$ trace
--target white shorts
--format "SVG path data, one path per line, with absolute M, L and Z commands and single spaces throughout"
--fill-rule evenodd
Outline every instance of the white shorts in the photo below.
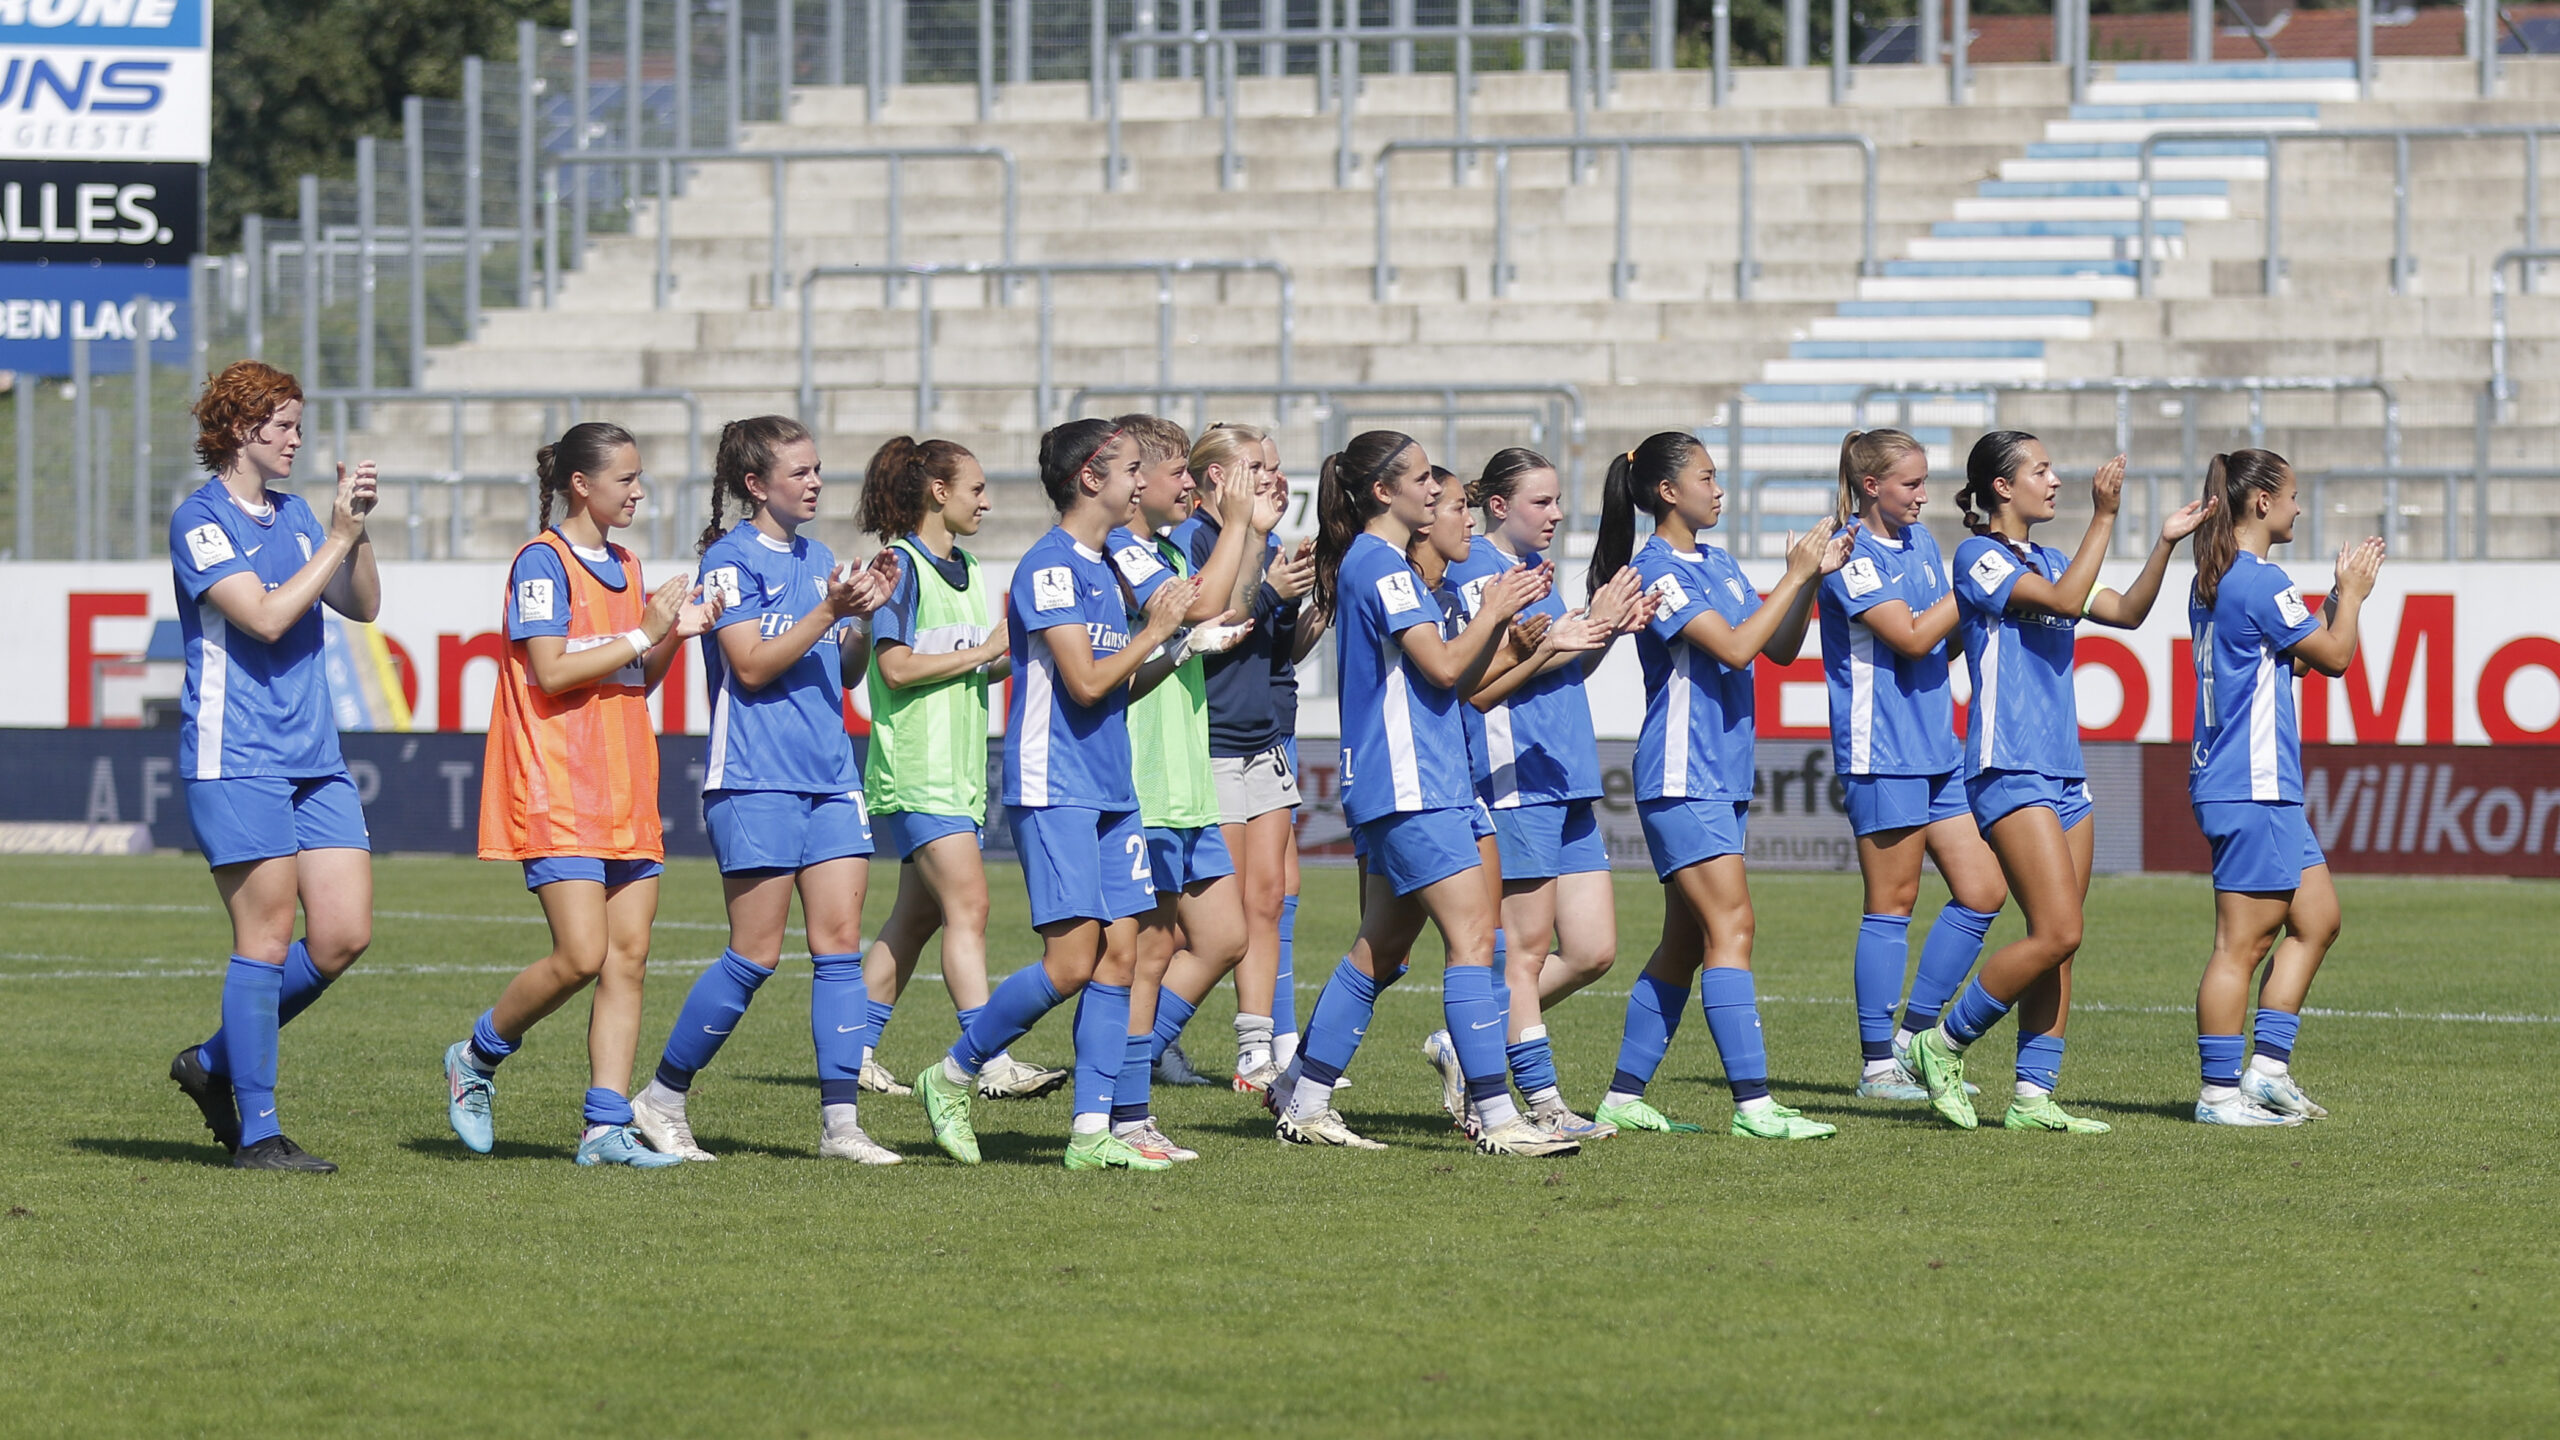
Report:
M 1301 795 L 1284 747 L 1276 746 L 1248 757 L 1212 757 L 1212 774 L 1223 823 L 1240 824 L 1266 813 L 1297 807 Z

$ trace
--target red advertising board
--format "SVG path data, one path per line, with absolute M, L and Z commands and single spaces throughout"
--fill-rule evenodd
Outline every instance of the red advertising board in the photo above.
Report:
M 2304 747 L 2306 815 L 2336 873 L 2560 877 L 2560 750 L 2546 745 L 2311 745 Z M 2144 869 L 2155 871 L 2208 871 L 2211 858 L 2187 800 L 2189 747 L 2181 745 L 2144 746 Z

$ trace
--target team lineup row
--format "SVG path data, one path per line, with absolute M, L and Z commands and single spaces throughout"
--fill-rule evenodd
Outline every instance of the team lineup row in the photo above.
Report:
M 952 441 L 895 439 L 871 458 L 859 503 L 876 555 L 844 565 L 808 532 L 825 485 L 813 436 L 783 416 L 725 426 L 696 570 L 645 589 L 636 558 L 611 540 L 645 498 L 639 446 L 617 425 L 581 423 L 539 453 L 540 533 L 513 560 L 482 792 L 480 856 L 520 863 L 553 942 L 444 1053 L 449 1123 L 469 1150 L 493 1148 L 495 1075 L 538 1021 L 593 985 L 579 1163 L 653 1168 L 712 1159 L 691 1134 L 687 1096 L 780 961 L 795 893 L 807 927 L 823 1156 L 898 1164 L 858 1123 L 864 1091 L 908 1092 L 872 1058 L 881 1029 L 935 934 L 960 1036 L 912 1085 L 939 1147 L 976 1164 L 972 1101 L 1075 1089 L 1067 1168 L 1161 1169 L 1196 1157 L 1156 1125 L 1153 1083 L 1197 1083 L 1178 1038 L 1215 985 L 1236 984 L 1236 1089 L 1260 1093 L 1282 1142 L 1374 1150 L 1332 1103 L 1375 1007 L 1428 922 L 1445 942 L 1444 1027 L 1425 1042 L 1451 1117 L 1486 1155 L 1561 1155 L 1625 1130 L 1696 1131 L 1643 1098 L 1695 990 L 1733 1096 L 1733 1135 L 1812 1140 L 1835 1133 L 1771 1095 L 1750 966 L 1753 919 L 1745 866 L 1756 659 L 1792 662 L 1819 610 L 1835 755 L 1866 886 L 1853 960 L 1863 1096 L 1924 1104 L 1961 1129 L 1978 1124 L 1965 1052 L 2014 1008 L 2019 1035 L 2009 1129 L 2104 1133 L 2054 1101 L 2094 839 L 2071 676 L 2077 624 L 2140 625 L 2180 541 L 2195 537 L 2195 813 L 2214 853 L 2214 942 L 2199 995 L 2200 1123 L 2274 1127 L 2320 1116 L 2288 1065 L 2309 983 L 2340 927 L 2335 889 L 2304 815 L 2292 676 L 2344 671 L 2383 553 L 2377 539 L 2348 547 L 2319 614 L 2268 556 L 2301 513 L 2290 466 L 2265 450 L 2214 457 L 2205 496 L 2168 517 L 2138 577 L 2121 592 L 2097 585 L 2124 482 L 2120 457 L 2094 476 L 2094 519 L 2072 555 L 2033 542 L 2063 483 L 2034 436 L 1996 431 L 1974 445 L 1958 498 L 1970 536 L 1946 558 L 1925 525 L 1927 454 L 1902 431 L 1851 432 L 1841 448 L 1839 513 L 1789 541 L 1784 572 L 1765 596 L 1706 535 L 1724 504 L 1712 456 L 1691 434 L 1658 433 L 1610 463 L 1588 577 L 1570 605 L 1552 559 L 1563 510 L 1556 469 L 1530 450 L 1502 450 L 1467 484 L 1398 432 L 1362 433 L 1322 464 L 1313 541 L 1276 541 L 1288 485 L 1267 432 L 1135 416 L 1068 422 L 1042 437 L 1039 473 L 1058 522 L 1023 555 L 999 604 L 964 547 L 991 508 L 983 470 Z M 179 757 L 192 824 L 234 928 L 217 1032 L 177 1053 L 170 1073 L 241 1168 L 328 1171 L 276 1122 L 277 1036 L 370 942 L 371 880 L 363 819 L 327 707 L 318 606 L 369 621 L 381 591 L 366 531 L 374 468 L 342 466 L 327 521 L 283 489 L 300 443 L 300 389 L 280 370 L 244 361 L 211 380 L 195 407 L 208 479 L 173 515 L 170 546 L 188 658 Z M 1586 678 L 1620 638 L 1636 645 L 1648 701 L 1635 752 L 1635 802 L 1666 902 L 1662 935 L 1629 994 L 1615 1074 L 1588 1118 L 1564 1101 L 1543 1012 L 1610 969 L 1618 949 Z M 703 808 L 728 907 L 729 945 L 691 987 L 647 1086 L 631 1092 L 663 848 L 649 693 L 696 638 L 711 708 Z M 1341 800 L 1363 871 L 1361 930 L 1299 1026 L 1295 1009 L 1296 666 L 1330 630 L 1338 658 Z M 1009 676 L 1000 805 L 1020 860 L 1041 960 L 992 985 L 986 967 L 989 682 Z M 1074 996 L 1072 1071 L 1018 1062 L 1008 1047 Z M 874 846 L 902 861 L 893 911 L 866 949 L 860 921 Z M 1905 992 L 1924 857 L 1950 886 Z M 849 686 L 867 686 L 874 733 L 859 760 L 841 718 Z M 2026 933 L 1984 958 L 1986 932 L 2014 894 Z M 1973 689 L 1960 734 L 1949 673 L 1960 657 Z

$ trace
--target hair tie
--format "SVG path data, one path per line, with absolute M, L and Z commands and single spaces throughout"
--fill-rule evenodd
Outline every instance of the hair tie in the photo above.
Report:
M 1625 460 L 1631 465 L 1635 462 L 1637 453 L 1635 449 L 1630 449 L 1624 456 Z

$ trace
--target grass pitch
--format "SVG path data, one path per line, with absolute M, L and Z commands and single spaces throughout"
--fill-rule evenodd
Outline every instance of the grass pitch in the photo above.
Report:
M 871 1097 L 865 1124 L 912 1163 L 885 1171 L 820 1160 L 802 964 L 787 964 L 693 1094 L 696 1129 L 721 1162 L 648 1175 L 571 1166 L 584 1066 L 579 1006 L 552 1020 L 500 1076 L 498 1153 L 467 1157 L 445 1129 L 438 1058 L 545 936 L 512 867 L 413 857 L 379 863 L 377 944 L 361 966 L 285 1036 L 282 1099 L 290 1134 L 346 1168 L 328 1179 L 232 1173 L 163 1074 L 171 1050 L 211 1028 L 227 936 L 199 864 L 167 858 L 0 862 L 0 1086 L 13 1125 L 0 1176 L 0 1432 L 1044 1435 L 2522 1434 L 2560 1414 L 2560 1225 L 2554 1222 L 2553 1055 L 2560 1028 L 2552 885 L 2344 881 L 2347 932 L 2313 999 L 2299 1070 L 2337 1118 L 2299 1131 L 2228 1132 L 2194 1126 L 2190 1004 L 2211 921 L 2201 879 L 2103 879 L 2093 900 L 2062 1097 L 2118 1126 L 2106 1138 L 1951 1132 L 1916 1108 L 1857 1101 L 1848 958 L 1860 903 L 1853 878 L 1760 876 L 1759 980 L 1777 1093 L 1842 1130 L 1819 1145 L 1733 1140 L 1711 1040 L 1692 1016 L 1651 1096 L 1710 1135 L 1622 1137 L 1545 1164 L 1478 1158 L 1443 1120 L 1416 1046 L 1438 1016 L 1430 952 L 1381 1006 L 1344 1108 L 1389 1154 L 1286 1150 L 1246 1096 L 1159 1089 L 1159 1115 L 1205 1158 L 1165 1175 L 1069 1175 L 1060 1168 L 1068 1099 L 979 1107 L 987 1164 L 963 1170 L 932 1149 L 915 1102 Z M 1622 972 L 1553 1013 L 1568 1093 L 1587 1110 L 1611 1069 L 1625 987 L 1659 923 L 1658 889 L 1621 880 Z M 721 930 L 716 876 L 687 861 L 666 882 L 643 1067 Z M 1303 1007 L 1349 939 L 1355 910 L 1346 873 L 1311 869 L 1298 933 Z M 949 1041 L 950 1006 L 938 983 L 920 980 L 887 1033 L 884 1058 L 907 1075 Z M 1000 973 L 1031 958 L 1018 887 L 998 876 L 994 948 Z M 1194 1021 L 1189 1047 L 1206 1068 L 1230 1055 L 1224 991 Z M 2006 1027 L 1974 1052 L 1994 1126 L 2011 1047 Z M 1017 1048 L 1062 1064 L 1070 1048 L 1063 1010 Z

